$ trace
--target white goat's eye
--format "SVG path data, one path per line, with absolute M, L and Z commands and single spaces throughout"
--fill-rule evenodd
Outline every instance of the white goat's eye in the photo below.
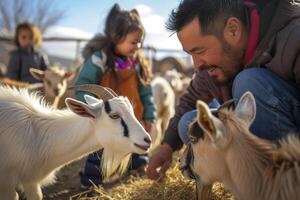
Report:
M 119 119 L 120 117 L 120 115 L 116 113 L 112 113 L 114 114 L 110 114 L 109 117 L 112 119 Z

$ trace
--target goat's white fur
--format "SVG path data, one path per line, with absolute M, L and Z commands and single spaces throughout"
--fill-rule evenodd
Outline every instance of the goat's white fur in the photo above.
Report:
M 166 71 L 164 75 L 163 76 L 168 82 L 171 86 L 174 92 L 175 96 L 175 104 L 177 104 L 178 103 L 181 96 L 185 93 L 190 83 L 191 79 L 192 78 L 186 77 L 181 73 L 174 69 L 173 69 L 171 70 Z
M 44 186 L 54 181 L 55 173 L 61 167 L 72 161 L 104 147 L 104 162 L 103 167 L 106 176 L 110 176 L 114 171 L 119 170 L 124 171 L 129 160 L 128 155 L 133 152 L 138 153 L 145 153 L 146 151 L 136 147 L 134 143 L 146 146 L 150 144 L 145 143 L 145 138 L 149 139 L 150 137 L 137 120 L 133 113 L 133 109 L 127 98 L 121 97 L 116 97 L 109 100 L 113 112 L 119 113 L 123 118 L 128 127 L 130 136 L 128 138 L 123 136 L 123 129 L 119 119 L 111 119 L 103 109 L 103 102 L 86 95 L 87 102 L 93 101 L 95 104 L 85 104 L 73 99 L 68 99 L 66 104 L 78 114 L 76 114 L 70 110 L 55 110 L 46 106 L 43 100 L 35 94 L 29 94 L 27 90 L 20 90 L 4 87 L 0 87 L 0 199 L 4 200 L 19 199 L 15 191 L 16 187 L 23 188 L 28 200 L 38 200 L 42 199 L 41 186 Z M 100 111 L 96 115 L 89 117 L 81 117 L 80 113 L 96 110 Z M 75 104 L 84 110 L 78 111 L 72 104 Z M 121 161 L 125 157 L 125 162 Z M 121 169 L 117 167 L 121 165 Z
M 164 78 L 158 76 L 156 77 L 155 77 L 151 83 L 152 90 L 154 103 L 156 107 L 157 115 L 157 121 L 156 121 L 154 129 L 152 129 L 152 132 L 155 137 L 154 139 L 153 137 L 153 142 L 154 142 L 152 147 L 154 148 L 158 145 L 159 145 L 163 137 L 163 135 L 168 125 L 169 121 L 173 116 L 175 113 L 175 96 L 174 92 L 169 84 Z

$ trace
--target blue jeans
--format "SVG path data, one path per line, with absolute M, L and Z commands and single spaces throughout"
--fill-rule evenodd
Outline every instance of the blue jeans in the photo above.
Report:
M 232 90 L 233 98 L 238 99 L 247 91 L 253 92 L 256 102 L 256 117 L 253 123 L 250 127 L 251 132 L 262 138 L 272 140 L 277 140 L 285 136 L 289 133 L 299 133 L 300 127 L 300 92 L 295 85 L 284 80 L 269 70 L 262 68 L 252 68 L 244 70 L 237 75 L 234 81 Z
M 235 77 L 232 89 L 232 94 L 234 99 L 239 99 L 245 92 L 250 91 L 253 93 L 256 101 L 256 117 L 253 123 L 250 127 L 251 132 L 259 137 L 270 140 L 277 140 L 285 136 L 289 133 L 295 133 L 300 134 L 300 92 L 296 86 L 282 79 L 277 75 L 266 69 L 260 68 L 252 68 L 250 69 L 246 69 L 241 72 Z M 188 126 L 192 120 L 196 117 L 196 109 L 183 115 L 179 122 L 178 127 L 179 136 L 185 144 L 188 143 Z

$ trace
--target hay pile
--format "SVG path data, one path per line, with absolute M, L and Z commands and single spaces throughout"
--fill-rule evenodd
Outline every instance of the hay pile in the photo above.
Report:
M 168 170 L 166 178 L 160 182 L 152 181 L 143 176 L 144 177 L 138 177 L 130 176 L 127 180 L 112 188 L 105 190 L 103 187 L 95 188 L 96 194 L 97 192 L 97 197 L 91 198 L 85 198 L 83 199 L 95 200 L 93 199 L 110 200 L 195 200 L 195 184 L 194 182 L 183 177 L 177 166 L 176 165 L 169 170 Z M 233 200 L 232 195 L 225 191 L 223 187 L 220 183 L 216 183 L 213 188 L 213 200 Z

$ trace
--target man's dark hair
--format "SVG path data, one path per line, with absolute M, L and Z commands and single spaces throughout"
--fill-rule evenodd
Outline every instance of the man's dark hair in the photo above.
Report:
M 202 31 L 202 34 L 206 35 L 208 34 L 219 35 L 223 31 L 226 21 L 230 17 L 236 17 L 241 20 L 245 24 L 246 19 L 244 9 L 241 5 L 241 0 L 183 0 L 177 8 L 172 11 L 166 24 L 166 28 L 171 31 L 176 32 L 180 31 L 187 24 L 197 17 L 200 23 L 200 27 Z

